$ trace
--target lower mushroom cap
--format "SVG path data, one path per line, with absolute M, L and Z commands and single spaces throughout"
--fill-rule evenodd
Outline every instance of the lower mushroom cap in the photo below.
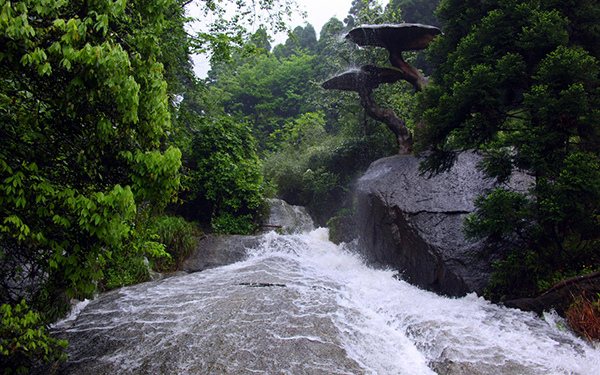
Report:
M 383 83 L 393 83 L 403 78 L 405 73 L 400 70 L 393 68 L 388 68 L 371 65 L 367 65 L 359 69 L 351 69 L 331 78 L 323 83 L 322 87 L 326 89 L 334 89 L 359 92 L 363 90 L 371 90 Z

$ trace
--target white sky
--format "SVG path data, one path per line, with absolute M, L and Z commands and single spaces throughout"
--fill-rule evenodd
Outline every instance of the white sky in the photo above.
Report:
M 352 0 L 297 0 L 300 5 L 301 9 L 306 11 L 308 18 L 305 20 L 313 25 L 317 33 L 317 38 L 322 27 L 327 21 L 333 17 L 337 17 L 338 19 L 342 20 L 346 17 L 351 6 Z M 294 23 L 292 20 L 293 27 L 303 24 L 299 16 Z
M 322 27 L 331 17 L 336 17 L 342 21 L 346 16 L 351 6 L 352 0 L 297 0 L 301 10 L 307 11 L 307 18 L 303 21 L 301 17 L 297 16 L 292 20 L 290 25 L 292 29 L 297 26 L 303 25 L 307 22 L 313 25 L 317 34 L 317 38 Z M 198 77 L 205 77 L 207 72 L 211 68 L 205 56 L 193 56 L 194 66 L 194 70 Z M 276 35 L 274 45 L 285 42 L 287 35 Z M 194 3 L 187 6 L 189 11 L 194 17 Z

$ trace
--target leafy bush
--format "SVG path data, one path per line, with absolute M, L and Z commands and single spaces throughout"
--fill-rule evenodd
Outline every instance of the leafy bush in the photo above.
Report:
M 159 241 L 159 237 L 155 232 L 153 225 L 156 219 L 150 213 L 150 207 L 145 207 L 141 205 L 141 209 L 137 214 L 136 218 L 130 222 L 130 226 L 134 229 L 129 233 L 127 240 L 119 245 L 105 248 L 104 255 L 101 259 L 103 262 L 103 278 L 100 282 L 100 286 L 101 290 L 109 290 L 146 281 L 149 279 L 149 273 L 148 264 L 146 258 L 151 258 L 155 259 L 164 258 L 170 258 L 170 256 L 165 250 L 165 245 Z
M 148 281 L 149 277 L 148 268 L 144 261 L 144 254 L 131 247 L 122 247 L 112 251 L 106 261 L 104 267 L 104 277 L 100 282 L 100 289 L 106 291 L 117 288 L 142 282 Z
M 386 129 L 382 128 L 371 136 L 351 137 L 343 139 L 333 136 L 324 136 L 311 142 L 302 142 L 282 147 L 280 151 L 269 156 L 265 162 L 264 173 L 267 179 L 273 182 L 277 187 L 279 197 L 291 204 L 307 206 L 310 210 L 323 224 L 338 211 L 346 208 L 351 210 L 353 185 L 358 177 L 367 169 L 371 162 L 380 158 L 394 154 L 397 150 L 394 139 Z M 303 139 L 312 139 L 305 136 Z
M 212 220 L 212 228 L 218 233 L 227 233 L 250 234 L 257 230 L 257 223 L 253 214 L 239 215 L 235 215 L 229 212 L 221 212 Z
M 197 212 L 195 218 L 212 223 L 214 229 L 221 233 L 236 233 L 245 234 L 253 231 L 257 228 L 262 205 L 264 205 L 263 188 L 263 181 L 261 173 L 261 163 L 256 153 L 256 145 L 248 127 L 227 117 L 221 117 L 202 125 L 195 131 L 191 144 L 191 152 L 187 166 L 190 172 L 184 183 L 189 190 L 188 198 L 195 207 Z
M 23 299 L 20 304 L 13 306 L 6 304 L 0 306 L 1 319 L 0 324 L 0 367 L 4 369 L 4 373 L 8 374 L 14 371 L 18 373 L 27 373 L 29 367 L 37 361 L 47 362 L 61 360 L 65 360 L 67 355 L 62 352 L 67 348 L 67 341 L 56 339 L 50 337 L 40 315 L 29 308 Z
M 167 257 L 152 257 L 153 267 L 156 271 L 162 272 L 177 270 L 185 259 L 197 245 L 198 238 L 201 234 L 194 223 L 188 223 L 182 217 L 160 216 L 156 221 L 153 227 L 153 231 L 157 236 L 157 241 L 164 246 L 165 251 L 171 256 Z

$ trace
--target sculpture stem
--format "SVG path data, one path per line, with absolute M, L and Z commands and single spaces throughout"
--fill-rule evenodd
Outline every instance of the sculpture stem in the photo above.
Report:
M 361 104 L 365 109 L 367 115 L 376 120 L 385 123 L 390 130 L 395 134 L 398 144 L 399 154 L 410 154 L 412 150 L 412 133 L 407 129 L 405 121 L 397 116 L 394 111 L 390 109 L 382 110 L 379 107 L 372 99 L 370 95 L 370 91 L 362 90 L 358 92 L 361 99 Z
M 419 92 L 428 85 L 428 79 L 421 74 L 417 68 L 412 66 L 405 62 L 400 52 L 390 52 L 389 60 L 393 66 L 403 71 L 406 75 L 401 79 L 403 79 L 412 84 L 416 91 Z

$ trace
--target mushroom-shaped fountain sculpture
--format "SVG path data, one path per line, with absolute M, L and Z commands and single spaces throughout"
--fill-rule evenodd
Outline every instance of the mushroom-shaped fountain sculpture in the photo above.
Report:
M 411 152 L 412 142 L 411 132 L 406 128 L 405 121 L 397 116 L 393 110 L 389 109 L 385 110 L 381 110 L 371 97 L 372 90 L 376 88 L 383 83 L 393 83 L 404 77 L 404 73 L 398 69 L 394 68 L 387 68 L 370 65 L 366 65 L 359 69 L 351 69 L 329 79 L 322 84 L 322 88 L 357 92 L 361 100 L 361 104 L 365 109 L 366 113 L 372 118 L 378 121 L 385 123 L 388 127 L 396 136 L 400 154 L 407 154 Z
M 346 37 L 360 46 L 374 46 L 386 48 L 390 54 L 389 58 L 393 67 L 381 67 L 370 65 L 366 65 L 359 69 L 351 69 L 324 82 L 321 86 L 326 89 L 335 89 L 357 92 L 368 116 L 387 125 L 389 129 L 393 131 L 398 141 L 399 153 L 404 154 L 410 153 L 412 148 L 412 135 L 406 127 L 405 121 L 397 116 L 392 109 L 381 110 L 371 97 L 372 90 L 376 88 L 383 83 L 393 83 L 401 79 L 405 80 L 412 84 L 416 91 L 421 91 L 428 82 L 417 69 L 407 64 L 402 57 L 402 51 L 425 49 L 434 38 L 442 32 L 437 27 L 419 24 L 404 23 L 393 25 L 364 25 L 350 31 Z
M 350 31 L 345 37 L 360 46 L 371 46 L 382 47 L 388 50 L 390 63 L 395 67 L 401 70 L 405 73 L 404 79 L 413 85 L 417 91 L 421 91 L 424 86 L 427 85 L 427 79 L 415 68 L 407 64 L 402 57 L 402 51 L 421 50 L 427 48 L 433 39 L 442 32 L 440 29 L 434 26 L 424 25 L 416 23 L 403 23 L 399 24 L 364 25 Z

